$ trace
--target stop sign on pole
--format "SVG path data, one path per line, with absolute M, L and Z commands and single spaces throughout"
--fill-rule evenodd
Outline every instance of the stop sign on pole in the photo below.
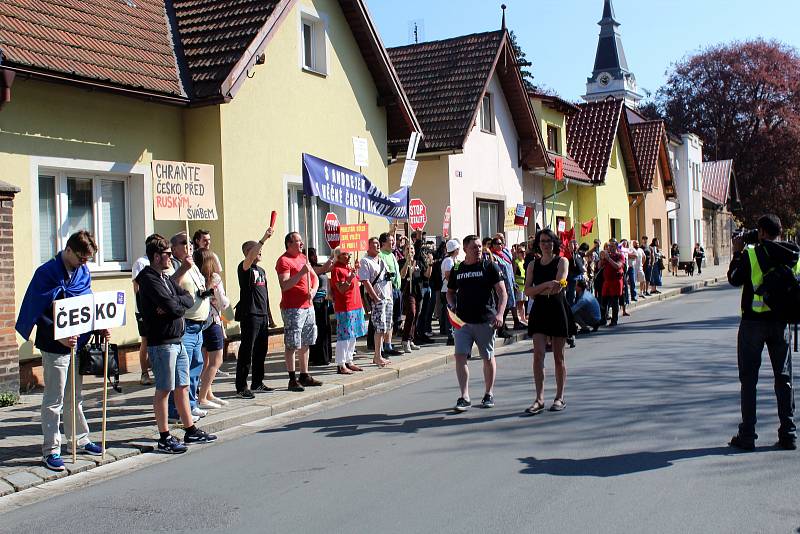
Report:
M 324 226 L 325 238 L 331 249 L 338 247 L 340 243 L 340 224 L 337 215 L 334 213 L 330 212 L 325 215 Z
M 409 206 L 409 224 L 411 228 L 418 231 L 423 229 L 427 222 L 427 209 L 421 199 L 411 199 Z

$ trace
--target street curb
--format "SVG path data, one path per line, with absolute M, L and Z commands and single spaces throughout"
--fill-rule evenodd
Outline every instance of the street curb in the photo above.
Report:
M 387 367 L 371 373 L 352 377 L 352 381 L 342 384 L 326 384 L 320 387 L 307 388 L 303 395 L 270 403 L 268 394 L 258 397 L 254 404 L 247 407 L 234 409 L 219 415 L 210 415 L 203 419 L 203 430 L 215 433 L 303 408 L 311 405 L 346 396 L 380 385 L 452 364 L 454 360 L 451 346 L 438 346 L 427 349 L 431 352 L 399 363 L 398 367 Z M 154 451 L 155 427 L 151 427 L 151 436 L 144 435 L 140 440 L 127 443 L 127 446 L 109 448 L 105 458 L 81 456 L 74 466 L 69 455 L 64 457 L 66 471 L 58 473 L 50 471 L 39 465 L 0 477 L 0 498 L 40 485 L 58 478 L 62 478 L 114 462 Z M 687 285 L 665 291 L 659 295 L 628 304 L 628 309 L 637 309 L 692 293 L 726 280 L 724 275 L 700 280 Z M 530 339 L 526 331 L 512 331 L 510 337 L 501 340 L 504 347 Z

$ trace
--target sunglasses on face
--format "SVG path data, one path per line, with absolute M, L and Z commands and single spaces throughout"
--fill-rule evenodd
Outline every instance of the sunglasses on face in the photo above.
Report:
M 172 257 L 173 254 L 172 251 L 164 251 L 160 253 L 168 256 L 166 257 Z

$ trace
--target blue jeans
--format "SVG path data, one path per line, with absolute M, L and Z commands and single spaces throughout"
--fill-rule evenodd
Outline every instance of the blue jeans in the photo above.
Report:
M 566 297 L 567 301 L 570 306 L 575 303 L 575 294 L 577 281 L 583 277 L 581 276 L 574 276 L 576 277 L 569 278 L 566 289 Z
M 189 397 L 191 410 L 197 406 L 197 396 L 199 381 L 203 366 L 202 343 L 203 343 L 202 328 L 202 323 L 189 322 L 187 321 L 184 334 L 182 338 L 182 343 L 189 357 Z M 172 392 L 169 397 L 169 417 L 174 418 L 178 418 L 178 413 L 174 403 L 174 398 Z
M 635 268 L 629 266 L 627 273 L 630 297 L 632 301 L 637 301 L 638 293 L 637 295 L 636 273 Z
M 393 316 L 392 325 L 394 330 L 398 332 L 399 328 L 400 322 L 403 309 L 402 308 L 403 301 L 402 300 L 402 293 L 400 289 L 393 289 L 392 300 L 393 298 Z

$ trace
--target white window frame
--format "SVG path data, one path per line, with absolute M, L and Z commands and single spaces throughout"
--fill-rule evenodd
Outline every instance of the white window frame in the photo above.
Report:
M 66 220 L 68 208 L 68 179 L 90 180 L 92 187 L 92 202 L 93 228 L 88 229 L 94 237 L 98 245 L 98 250 L 93 259 L 88 264 L 91 271 L 119 271 L 131 268 L 131 238 L 130 225 L 125 224 L 126 250 L 126 261 L 105 261 L 102 254 L 103 232 L 101 185 L 102 180 L 123 182 L 124 187 L 125 215 L 130 214 L 130 176 L 124 175 L 105 174 L 41 167 L 39 171 L 39 176 L 51 176 L 55 177 L 56 251 L 63 250 L 70 235 L 66 227 Z M 39 258 L 38 266 L 51 258 Z M 36 215 L 38 219 L 38 209 Z
M 480 237 L 490 237 L 501 230 L 500 227 L 501 225 L 499 219 L 501 213 L 503 213 L 503 203 L 498 200 L 483 198 L 477 198 L 477 232 Z M 481 212 L 482 205 L 487 207 L 489 217 L 488 222 L 489 228 L 482 228 Z M 491 206 L 496 210 L 495 216 L 492 220 L 491 213 Z M 491 231 L 493 226 L 495 226 L 494 231 Z
M 285 227 L 286 233 L 294 231 L 299 231 L 299 225 L 293 224 L 295 221 L 299 221 L 304 214 L 299 213 L 302 208 L 295 201 L 296 198 L 295 191 L 303 191 L 302 178 L 288 175 L 284 177 L 284 198 L 287 202 L 287 216 L 285 219 Z M 312 226 L 312 236 L 302 235 L 307 248 L 310 247 L 320 250 L 319 244 L 325 241 L 325 235 L 321 233 L 320 229 Z M 340 224 L 348 224 L 348 219 L 346 209 L 334 205 L 330 205 L 330 212 L 335 213 L 339 220 Z M 320 215 L 318 204 L 315 202 L 310 205 L 312 211 L 310 215 L 312 221 L 316 221 Z M 318 254 L 318 259 L 327 261 L 329 255 Z
M 64 227 L 67 207 L 67 178 L 97 178 L 93 184 L 93 199 L 94 227 L 91 231 L 101 246 L 102 224 L 98 215 L 100 208 L 100 196 L 97 191 L 102 179 L 125 181 L 125 206 L 128 223 L 126 227 L 126 251 L 127 261 L 123 262 L 102 261 L 101 250 L 96 255 L 94 261 L 87 264 L 92 272 L 116 272 L 130 270 L 134 255 L 144 254 L 143 239 L 140 247 L 133 241 L 134 229 L 143 236 L 153 232 L 152 201 L 152 179 L 149 165 L 74 159 L 33 156 L 30 160 L 29 174 L 30 179 L 32 226 L 31 252 L 34 265 L 39 265 L 50 258 L 40 258 L 39 222 L 39 176 L 55 176 L 57 234 L 56 239 L 56 251 L 63 250 L 69 237 Z M 135 195 L 143 205 L 143 210 L 134 214 L 131 210 L 133 205 L 132 200 Z M 137 189 L 139 180 L 142 188 L 141 192 Z
M 480 127 L 482 132 L 491 134 L 495 134 L 496 130 L 495 125 L 495 117 L 493 97 L 491 93 L 486 92 L 481 100 L 480 121 Z M 487 101 L 488 103 L 488 113 L 486 113 Z
M 300 68 L 304 71 L 319 75 L 328 76 L 328 41 L 327 37 L 328 27 L 327 20 L 318 13 L 307 8 L 303 7 L 300 11 L 298 28 L 299 42 L 299 60 Z M 306 25 L 310 27 L 312 31 L 311 65 L 308 65 L 306 61 L 305 30 Z
M 548 149 L 558 154 L 562 154 L 561 149 L 561 140 L 560 136 L 561 134 L 559 126 L 547 122 L 546 129 L 546 133 L 547 137 L 546 140 Z M 554 132 L 555 136 L 554 138 L 555 144 L 555 149 L 550 147 L 550 136 L 551 128 Z

